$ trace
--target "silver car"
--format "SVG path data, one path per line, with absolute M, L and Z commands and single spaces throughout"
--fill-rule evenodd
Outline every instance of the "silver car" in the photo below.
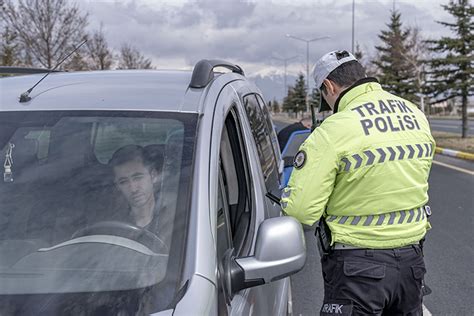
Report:
M 203 60 L 196 65 L 193 72 L 177 71 L 112 71 L 51 74 L 33 89 L 29 89 L 42 78 L 42 74 L 0 78 L 0 144 L 3 176 L 0 180 L 0 315 L 291 315 L 291 289 L 289 276 L 302 268 L 307 257 L 301 225 L 289 217 L 282 217 L 278 200 L 283 167 L 274 128 L 260 91 L 248 81 L 238 66 L 220 61 Z M 137 171 L 116 157 L 131 148 L 143 155 L 134 160 L 143 171 Z M 145 205 L 153 205 L 148 223 L 136 216 Z M 214 72 L 217 67 L 228 70 L 223 73 Z

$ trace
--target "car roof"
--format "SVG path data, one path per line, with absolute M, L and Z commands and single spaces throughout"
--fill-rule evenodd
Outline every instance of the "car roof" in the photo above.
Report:
M 113 71 L 97 71 L 62 73 L 52 73 L 41 82 L 30 94 L 31 100 L 24 103 L 19 103 L 19 97 L 42 78 L 44 74 L 12 77 L 0 79 L 0 111 L 49 110 L 114 110 L 195 112 L 199 112 L 199 101 L 194 104 L 184 103 L 184 97 L 190 83 L 192 71 L 140 70 L 115 70 Z

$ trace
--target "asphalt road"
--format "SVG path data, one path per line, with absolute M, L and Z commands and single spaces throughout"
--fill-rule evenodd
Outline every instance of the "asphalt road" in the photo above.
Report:
M 455 119 L 430 119 L 430 125 L 432 130 L 439 131 L 454 133 L 461 134 L 462 130 L 462 121 L 459 119 L 453 120 Z M 474 135 L 474 120 L 470 119 L 469 121 L 468 119 L 468 135 Z
M 425 246 L 425 256 L 427 271 L 426 282 L 434 292 L 425 298 L 424 304 L 431 315 L 474 315 L 474 237 L 474 162 L 444 156 L 436 155 L 430 176 L 429 183 L 430 206 L 433 212 L 431 219 L 432 229 L 427 234 Z M 305 232 L 308 255 L 307 262 L 302 271 L 292 277 L 293 303 L 294 315 L 318 315 L 321 307 L 323 296 L 323 286 L 318 252 L 313 231 Z M 281 128 L 286 123 L 274 122 Z M 448 166 L 452 166 L 459 169 L 454 169 Z

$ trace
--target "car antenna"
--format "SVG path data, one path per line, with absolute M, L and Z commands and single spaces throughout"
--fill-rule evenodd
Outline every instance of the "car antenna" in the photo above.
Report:
M 59 66 L 68 58 L 75 52 L 85 43 L 87 42 L 87 39 L 84 39 L 74 50 L 61 60 L 58 63 L 54 68 L 49 70 L 40 80 L 29 89 L 25 92 L 20 95 L 20 99 L 19 101 L 20 103 L 24 103 L 29 101 L 32 99 L 29 95 L 36 86 L 48 76 L 51 72 L 55 71 L 58 66 Z

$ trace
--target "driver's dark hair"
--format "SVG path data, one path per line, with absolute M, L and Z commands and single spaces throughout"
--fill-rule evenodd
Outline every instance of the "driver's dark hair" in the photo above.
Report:
M 341 65 L 335 69 L 325 78 L 334 82 L 338 85 L 342 87 L 348 87 L 352 85 L 359 80 L 366 77 L 366 72 L 363 66 L 356 60 L 352 60 Z M 319 88 L 326 93 L 324 84 Z
M 127 145 L 122 147 L 115 151 L 108 163 L 111 168 L 115 167 L 131 161 L 137 160 L 137 159 L 142 161 L 145 167 L 151 169 L 153 166 L 152 162 L 149 158 L 143 146 L 137 145 Z

